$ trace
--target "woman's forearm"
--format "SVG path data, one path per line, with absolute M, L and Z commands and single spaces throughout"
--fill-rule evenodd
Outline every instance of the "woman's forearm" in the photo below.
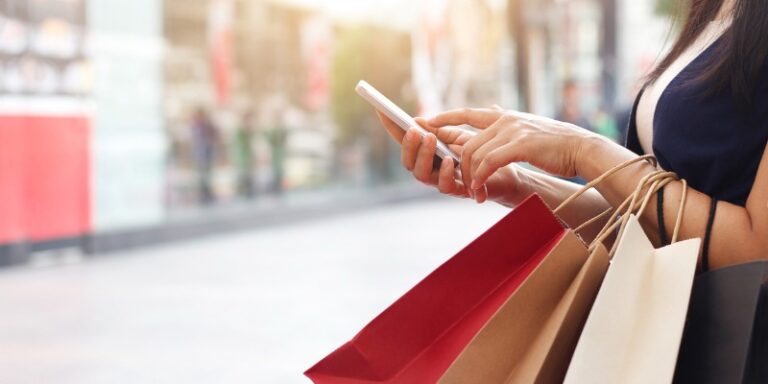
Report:
M 508 194 L 504 200 L 498 202 L 511 208 L 517 205 L 530 194 L 537 193 L 553 210 L 565 200 L 579 190 L 583 186 L 536 171 L 515 166 L 516 184 L 514 193 Z M 609 203 L 593 188 L 563 209 L 558 215 L 570 228 L 575 228 L 598 215 L 610 207 Z M 607 218 L 585 228 L 579 234 L 587 241 L 594 239 Z
M 527 162 L 552 174 L 570 177 L 577 175 L 591 181 L 618 165 L 632 159 L 637 159 L 637 155 L 605 138 L 574 125 L 526 113 L 496 109 L 463 108 L 439 114 L 428 121 L 429 125 L 438 131 L 442 127 L 469 124 L 479 129 L 480 133 L 469 138 L 461 147 L 461 177 L 464 185 L 478 191 L 500 170 L 512 163 Z M 715 219 L 709 245 L 710 265 L 716 267 L 752 260 L 768 258 L 768 150 L 764 153 L 745 207 L 720 202 Z M 642 179 L 656 170 L 651 164 L 639 162 L 632 165 L 610 177 L 596 188 L 611 207 L 618 207 L 633 193 Z M 554 208 L 577 188 L 545 177 L 534 176 L 526 171 L 510 180 L 520 180 L 520 192 L 510 183 L 503 183 L 501 190 L 512 191 L 509 195 L 521 199 L 532 192 L 537 192 Z M 712 199 L 703 193 L 689 190 L 680 232 L 681 238 L 704 237 Z M 595 194 L 590 194 L 560 216 L 570 225 L 577 226 L 602 211 L 603 201 Z M 665 189 L 664 210 L 667 230 L 673 229 L 683 187 L 681 182 L 672 182 Z M 649 236 L 658 246 L 659 240 L 656 209 L 648 209 L 639 216 Z M 650 206 L 656 205 L 656 195 L 650 198 Z
M 767 226 L 763 224 L 756 226 L 748 207 L 741 207 L 720 201 L 710 238 L 709 258 L 710 268 L 715 268 L 768 257 L 768 235 L 765 231 Z M 616 165 L 635 157 L 634 153 L 620 146 L 601 138 L 592 138 L 584 144 L 577 160 L 577 172 L 585 179 L 592 180 Z M 642 178 L 655 170 L 650 164 L 643 162 L 631 166 L 611 177 L 597 187 L 604 198 L 613 206 L 617 206 L 632 193 Z M 711 201 L 708 196 L 689 187 L 680 232 L 680 239 L 704 237 Z M 671 231 L 675 222 L 683 187 L 682 182 L 673 182 L 666 186 L 664 192 L 664 219 L 666 228 Z M 660 242 L 659 235 L 659 226 L 656 209 L 648 209 L 640 215 L 640 220 L 652 241 L 658 246 Z M 649 207 L 655 207 L 657 202 L 654 194 L 649 203 Z

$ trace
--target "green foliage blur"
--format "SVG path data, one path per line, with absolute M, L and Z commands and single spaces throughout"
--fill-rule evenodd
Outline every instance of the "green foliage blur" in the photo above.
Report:
M 688 9 L 691 0 L 656 0 L 655 10 L 656 14 L 673 18 L 680 16 L 684 16 L 684 10 Z
M 371 106 L 358 96 L 354 89 L 359 80 L 365 80 L 371 84 L 396 103 L 407 110 L 414 104 L 412 100 L 405 100 L 403 96 L 404 87 L 409 83 L 411 77 L 410 64 L 411 56 L 409 35 L 369 26 L 340 27 L 337 31 L 331 77 L 331 98 L 332 114 L 338 130 L 337 135 L 339 146 L 345 146 L 351 144 L 365 134 L 371 133 L 365 129 L 374 123 L 375 113 Z M 374 133 L 384 130 L 378 129 Z

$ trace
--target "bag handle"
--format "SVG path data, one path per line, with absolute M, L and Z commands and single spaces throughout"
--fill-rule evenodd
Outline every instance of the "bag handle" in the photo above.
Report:
M 556 215 L 589 190 L 593 188 L 618 172 L 632 165 L 643 161 L 647 161 L 656 168 L 658 164 L 654 155 L 648 154 L 633 158 L 615 166 L 598 177 L 583 186 L 560 204 L 553 211 Z M 616 211 L 611 207 L 601 213 L 578 226 L 574 231 L 578 233 L 585 228 L 603 218 L 607 215 L 614 213 L 614 215 L 598 235 L 596 239 L 601 238 L 600 234 L 606 231 L 609 224 L 617 217 L 619 217 L 617 212 L 621 212 L 630 201 L 625 201 Z M 593 250 L 595 241 L 588 247 Z
M 680 204 L 678 211 L 672 238 L 670 243 L 674 243 L 678 241 L 679 230 L 680 230 L 682 223 L 682 219 L 685 211 L 685 207 L 687 200 L 687 191 L 688 187 L 686 179 L 681 179 L 683 189 L 682 190 Z
M 574 201 L 585 193 L 616 173 L 636 163 L 647 160 L 655 167 L 657 166 L 657 161 L 654 155 L 642 155 L 626 161 L 614 167 L 585 185 L 565 200 L 556 208 L 552 211 L 556 214 L 560 212 Z M 599 215 L 604 215 L 607 213 L 604 212 Z
M 684 179 L 679 179 L 675 173 L 669 172 L 663 173 L 655 173 L 656 175 L 649 178 L 645 184 L 652 183 L 651 187 L 647 192 L 639 209 L 638 214 L 644 212 L 652 196 L 668 184 L 674 181 L 680 180 L 683 185 L 680 204 L 678 210 L 672 237 L 671 243 L 675 243 L 678 241 L 678 237 L 681 226 L 685 208 L 685 204 L 687 200 L 687 181 Z M 628 214 L 627 218 L 623 220 L 624 224 L 622 225 L 622 229 L 628 220 Z M 640 188 L 635 190 L 635 194 L 639 194 Z
M 659 190 L 671 182 L 677 180 L 677 175 L 671 172 L 659 171 L 645 176 L 640 184 L 636 189 L 632 196 L 630 207 L 620 220 L 621 223 L 619 231 L 619 236 L 623 233 L 628 223 L 630 214 L 642 215 L 646 208 L 652 196 Z M 611 256 L 617 251 L 618 241 L 611 246 Z M 646 188 L 648 188 L 641 201 L 642 192 Z
M 636 188 L 622 203 L 615 211 L 611 217 L 598 234 L 597 238 L 606 231 L 613 231 L 616 227 L 615 221 L 624 214 L 630 213 L 637 208 L 633 208 L 631 211 L 629 207 L 635 207 L 636 203 L 633 201 L 633 197 L 649 182 L 653 182 L 657 178 L 664 173 L 664 171 L 656 170 L 642 179 L 641 180 Z M 610 208 L 592 219 L 584 223 L 577 228 L 576 231 L 591 224 L 611 212 L 614 208 Z
M 643 177 L 634 191 L 617 209 L 590 246 L 590 249 L 594 249 L 599 244 L 605 241 L 616 229 L 620 224 L 619 235 L 625 230 L 629 217 L 630 213 L 642 214 L 645 210 L 652 196 L 661 189 L 673 181 L 680 180 L 683 185 L 681 199 L 673 232 L 672 243 L 677 242 L 685 210 L 685 205 L 687 201 L 687 181 L 684 179 L 679 179 L 675 173 L 658 170 L 651 173 Z M 617 248 L 618 242 L 615 242 L 608 255 L 612 258 Z M 641 202 L 640 198 L 642 191 L 648 188 Z
M 643 212 L 653 192 L 659 189 L 671 181 L 675 177 L 673 173 L 661 170 L 657 170 L 646 175 L 641 179 L 633 192 L 624 200 L 598 234 L 595 239 L 589 246 L 593 249 L 603 242 L 619 228 L 619 234 L 623 233 L 629 217 L 629 214 L 634 213 Z M 615 243 L 608 254 L 612 257 L 615 252 Z M 647 188 L 649 188 L 641 202 L 640 200 L 642 193 Z

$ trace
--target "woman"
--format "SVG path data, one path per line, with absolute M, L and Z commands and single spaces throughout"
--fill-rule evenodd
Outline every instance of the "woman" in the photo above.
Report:
M 511 163 L 528 162 L 550 173 L 567 178 L 578 176 L 590 181 L 618 164 L 644 153 L 653 153 L 664 170 L 673 171 L 689 182 L 688 196 L 680 238 L 704 237 L 701 265 L 706 269 L 768 258 L 768 62 L 768 2 L 760 0 L 692 0 L 682 33 L 670 52 L 650 75 L 636 102 L 625 148 L 577 126 L 534 115 L 499 109 L 462 109 L 442 113 L 428 120 L 416 120 L 431 133 L 423 138 L 413 129 L 404 134 L 392 122 L 381 116 L 382 122 L 395 139 L 402 142 L 402 163 L 418 180 L 437 187 L 444 194 L 474 198 L 479 204 L 489 199 L 513 207 L 533 192 L 538 193 L 551 206 L 556 206 L 579 187 L 570 183 L 524 169 Z M 655 170 L 649 163 L 639 163 L 610 178 L 591 193 L 581 198 L 560 216 L 573 228 L 611 206 L 616 207 L 632 192 L 642 177 Z M 681 181 L 669 185 L 651 200 L 652 206 L 659 204 L 659 211 L 672 213 L 658 216 L 656 209 L 646 209 L 640 220 L 656 245 L 663 243 L 673 225 L 683 187 Z M 431 168 L 437 137 L 462 155 L 460 179 L 455 178 L 453 161 L 443 161 L 438 171 Z M 467 123 L 480 130 L 476 136 L 454 127 Z

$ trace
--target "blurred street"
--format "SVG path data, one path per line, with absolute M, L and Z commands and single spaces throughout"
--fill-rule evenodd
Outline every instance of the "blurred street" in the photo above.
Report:
M 302 372 L 349 338 L 401 294 L 503 216 L 507 210 L 494 204 L 477 205 L 472 202 L 442 199 L 382 206 L 364 211 L 290 225 L 236 233 L 112 254 L 83 263 L 43 268 L 19 268 L 0 271 L 0 383 L 307 383 Z

